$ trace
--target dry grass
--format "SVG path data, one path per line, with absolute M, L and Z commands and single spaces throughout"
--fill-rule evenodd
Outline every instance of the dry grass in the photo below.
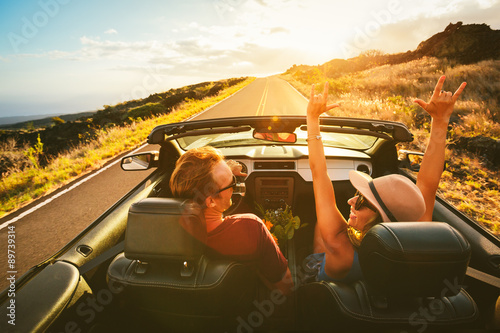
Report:
M 462 137 L 472 137 L 480 135 L 500 140 L 500 111 L 499 107 L 500 85 L 500 61 L 485 61 L 470 65 L 459 65 L 434 58 L 423 58 L 411 62 L 395 65 L 386 65 L 332 79 L 319 75 L 316 67 L 306 79 L 303 71 L 300 78 L 292 73 L 282 76 L 287 80 L 305 96 L 309 97 L 311 84 L 315 82 L 317 94 L 321 91 L 325 81 L 329 81 L 331 102 L 341 102 L 341 108 L 333 109 L 331 114 L 337 116 L 399 121 L 405 123 L 415 135 L 414 142 L 401 148 L 424 151 L 427 143 L 430 120 L 430 116 L 413 102 L 415 98 L 428 100 L 439 77 L 446 74 L 445 90 L 454 91 L 463 81 L 467 81 L 467 86 L 455 107 L 455 111 L 450 123 L 449 142 L 455 141 Z M 491 230 L 495 235 L 500 236 L 500 217 L 499 172 L 487 168 L 481 157 L 475 157 L 470 154 L 458 154 L 447 150 L 449 168 L 443 174 L 440 190 L 441 195 L 452 203 L 461 211 L 467 214 Z
M 481 159 L 470 154 L 462 153 L 453 150 L 447 149 L 446 154 L 447 167 L 442 176 L 438 191 L 438 194 L 452 204 L 460 211 L 464 213 L 480 223 L 492 232 L 495 236 L 500 237 L 500 222 L 498 218 L 500 210 L 500 171 L 487 168 Z M 401 149 L 405 149 L 421 151 L 425 151 L 429 135 L 427 130 L 411 130 L 416 138 L 412 143 L 399 145 Z
M 496 235 L 500 236 L 500 224 L 498 221 L 498 217 L 500 202 L 500 181 L 499 183 L 500 172 L 487 169 L 476 159 L 472 158 L 465 154 L 461 154 L 455 158 L 450 159 L 451 163 L 443 174 L 439 192 L 445 199 L 452 203 L 461 211 L 470 216 L 488 228 Z

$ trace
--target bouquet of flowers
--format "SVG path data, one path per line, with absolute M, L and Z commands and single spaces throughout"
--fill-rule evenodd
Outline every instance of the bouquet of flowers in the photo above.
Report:
M 300 218 L 297 216 L 293 216 L 292 212 L 291 207 L 285 204 L 285 208 L 273 209 L 269 209 L 265 210 L 260 204 L 256 204 L 257 209 L 263 217 L 263 221 L 267 228 L 271 233 L 273 237 L 277 244 L 285 244 L 287 239 L 289 240 L 293 238 L 295 231 L 301 228 L 306 226 L 307 224 L 301 224 Z

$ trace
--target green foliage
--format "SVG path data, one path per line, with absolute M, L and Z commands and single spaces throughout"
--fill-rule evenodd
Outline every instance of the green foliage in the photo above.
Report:
M 149 118 L 152 116 L 156 116 L 161 114 L 165 112 L 165 107 L 160 103 L 147 103 L 147 104 L 130 109 L 124 116 L 126 118 L 130 118 L 135 119 L 140 117 L 142 119 Z
M 338 97 L 344 94 L 349 93 L 355 88 L 355 84 L 353 78 L 350 76 L 342 76 L 342 77 L 334 79 L 328 79 L 329 85 L 329 93 L 333 95 L 334 96 Z
M 273 210 L 273 209 L 264 210 L 262 206 L 256 203 L 256 207 L 257 209 L 263 217 L 263 221 L 271 233 L 277 238 L 278 244 L 286 245 L 286 240 L 290 240 L 294 237 L 295 230 L 307 226 L 307 224 L 301 224 L 300 218 L 297 216 L 293 216 L 291 207 L 285 204 L 285 209 L 281 208 Z
M 26 123 L 26 130 L 29 131 L 33 131 L 35 129 L 34 124 L 33 122 L 30 122 Z
M 313 67 L 306 69 L 302 70 L 298 70 L 294 75 L 294 78 L 300 81 L 305 83 L 310 84 L 316 83 L 325 80 L 325 76 L 321 70 L 317 67 Z
M 65 120 L 61 119 L 62 118 L 55 116 L 57 117 L 52 117 L 51 119 L 54 124 L 54 125 L 63 124 L 65 123 Z
M 408 126 L 412 128 L 430 128 L 430 116 L 426 117 L 426 113 L 419 108 L 414 104 L 408 104 L 408 101 L 400 95 L 395 96 L 391 96 L 387 98 L 387 101 L 393 111 L 394 116 L 394 120 L 400 121 L 404 123 Z
M 37 143 L 33 146 L 35 147 L 30 147 L 25 151 L 24 152 L 25 156 L 29 159 L 35 168 L 38 169 L 39 167 L 39 159 L 40 157 L 43 153 L 43 143 L 42 143 L 40 138 L 40 134 L 38 134 L 37 141 Z

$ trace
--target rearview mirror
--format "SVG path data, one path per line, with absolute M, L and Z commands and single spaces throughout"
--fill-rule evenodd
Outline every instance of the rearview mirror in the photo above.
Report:
M 126 171 L 137 171 L 146 170 L 158 166 L 159 155 L 159 151 L 153 151 L 149 152 L 145 152 L 128 155 L 122 158 L 121 163 L 121 168 Z
M 425 153 L 420 152 L 403 150 L 399 150 L 399 162 L 400 160 L 399 167 L 402 168 L 406 168 L 412 171 L 417 172 L 419 171 L 420 167 L 424 154 Z
M 295 133 L 290 133 L 282 132 L 284 133 L 260 132 L 254 131 L 253 134 L 253 138 L 263 140 L 275 142 L 279 142 L 294 143 L 296 142 L 297 138 Z

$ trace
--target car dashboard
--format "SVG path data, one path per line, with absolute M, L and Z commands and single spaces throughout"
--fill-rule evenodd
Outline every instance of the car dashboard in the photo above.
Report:
M 300 159 L 259 159 L 255 160 L 247 159 L 236 159 L 237 162 L 242 165 L 242 172 L 247 174 L 249 181 L 246 182 L 247 190 L 254 194 L 254 198 L 257 203 L 267 206 L 275 207 L 285 203 L 290 206 L 294 205 L 294 196 L 299 189 L 298 183 L 312 183 L 312 174 L 309 164 L 309 158 L 302 158 Z M 327 171 L 329 176 L 332 181 L 345 181 L 349 179 L 349 171 L 354 170 L 362 171 L 371 174 L 372 166 L 368 160 L 343 159 L 337 158 L 327 158 Z M 298 179 L 296 188 L 295 179 Z
M 272 146 L 258 146 L 250 148 L 224 148 L 220 149 L 226 158 L 237 161 L 242 167 L 242 172 L 246 174 L 245 183 L 247 192 L 245 196 L 245 211 L 256 212 L 252 209 L 258 204 L 266 209 L 282 208 L 286 205 L 292 207 L 293 211 L 314 218 L 314 197 L 312 185 L 312 174 L 309 164 L 308 148 L 304 146 L 292 146 L 274 145 Z M 341 211 L 348 212 L 347 200 L 354 191 L 349 182 L 349 171 L 356 170 L 372 174 L 373 167 L 371 158 L 367 153 L 339 148 L 325 147 L 326 164 L 328 174 L 335 187 L 339 189 L 336 193 Z

